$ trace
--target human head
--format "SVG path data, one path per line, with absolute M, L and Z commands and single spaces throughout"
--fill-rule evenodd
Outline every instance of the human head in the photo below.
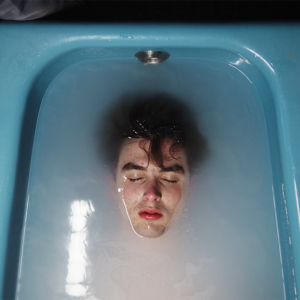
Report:
M 176 210 L 182 202 L 186 195 L 190 180 L 190 175 L 195 173 L 205 153 L 206 143 L 198 128 L 196 116 L 192 112 L 184 103 L 169 95 L 163 94 L 145 96 L 125 97 L 111 107 L 110 111 L 102 122 L 102 137 L 101 150 L 106 165 L 114 177 L 119 193 L 118 199 L 123 202 L 129 220 L 135 232 L 139 235 L 147 237 L 157 237 L 163 234 Z

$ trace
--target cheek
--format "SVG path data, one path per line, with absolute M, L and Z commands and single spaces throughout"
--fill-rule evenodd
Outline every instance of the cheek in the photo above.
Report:
M 141 196 L 141 189 L 137 187 L 135 187 L 131 185 L 126 185 L 125 183 L 123 192 L 124 198 L 124 202 L 125 200 L 126 205 L 131 206 L 137 204 L 142 197 Z
M 166 202 L 168 203 L 168 206 L 172 207 L 175 209 L 180 201 L 182 197 L 182 188 L 177 186 L 173 186 L 175 187 L 170 188 L 165 191 L 166 194 L 165 195 Z

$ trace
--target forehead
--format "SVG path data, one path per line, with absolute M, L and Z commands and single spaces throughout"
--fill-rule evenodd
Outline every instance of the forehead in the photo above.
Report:
M 129 161 L 134 162 L 144 161 L 148 162 L 148 157 L 146 152 L 139 146 L 142 141 L 142 145 L 145 145 L 145 150 L 148 151 L 150 142 L 142 139 L 127 139 L 122 145 L 120 150 L 119 159 L 119 163 L 123 164 L 129 162 Z M 183 166 L 187 167 L 187 160 L 186 155 L 184 149 L 180 148 L 176 149 L 176 151 L 170 155 L 170 147 L 174 142 L 170 140 L 164 140 L 162 144 L 162 151 L 164 162 L 167 164 L 175 161 L 180 162 Z

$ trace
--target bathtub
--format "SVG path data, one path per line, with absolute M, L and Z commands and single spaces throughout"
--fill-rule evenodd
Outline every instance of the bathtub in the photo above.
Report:
M 259 97 L 263 110 L 271 163 L 273 198 L 276 226 L 279 242 L 279 249 L 284 295 L 284 299 L 297 299 L 300 286 L 300 214 L 298 193 L 300 181 L 300 139 L 299 135 L 300 121 L 300 86 L 298 80 L 300 69 L 300 27 L 296 24 L 281 25 L 277 24 L 227 25 L 146 25 L 48 24 L 35 22 L 26 24 L 6 23 L 1 24 L 0 38 L 1 42 L 0 81 L 0 232 L 1 239 L 0 250 L 0 291 L 1 299 L 14 299 L 16 294 L 19 263 L 22 253 L 22 238 L 24 234 L 24 222 L 27 211 L 27 190 L 32 151 L 37 121 L 42 100 L 49 86 L 62 71 L 79 62 L 114 60 L 119 61 L 128 60 L 138 64 L 134 54 L 141 50 L 158 50 L 167 51 L 171 55 L 168 61 L 201 59 L 218 64 L 230 65 L 249 81 Z

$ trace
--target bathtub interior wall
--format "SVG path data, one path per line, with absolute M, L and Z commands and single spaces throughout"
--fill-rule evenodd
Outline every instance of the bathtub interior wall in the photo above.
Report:
M 24 123 L 23 142 L 21 146 L 27 149 L 24 165 L 30 172 L 28 191 L 22 196 L 25 215 L 20 253 L 18 283 L 12 280 L 13 274 L 5 288 L 6 295 L 16 293 L 18 299 L 62 299 L 75 296 L 85 297 L 106 295 L 106 300 L 115 297 L 109 292 L 118 289 L 120 298 L 128 293 L 123 286 L 127 283 L 112 279 L 108 283 L 105 275 L 127 272 L 121 261 L 111 270 L 112 257 L 101 271 L 101 253 L 114 249 L 131 251 L 118 237 L 119 232 L 127 234 L 120 226 L 118 207 L 110 199 L 98 150 L 98 138 L 99 120 L 109 105 L 125 93 L 144 93 L 167 92 L 187 101 L 199 117 L 199 125 L 209 144 L 210 154 L 198 177 L 193 201 L 187 208 L 179 226 L 170 231 L 168 243 L 178 246 L 178 250 L 167 254 L 163 251 L 156 254 L 170 262 L 180 255 L 181 259 L 176 270 L 174 264 L 168 265 L 157 282 L 150 276 L 148 284 L 156 285 L 166 299 L 179 299 L 198 294 L 211 299 L 292 299 L 294 295 L 294 284 L 289 236 L 284 204 L 278 184 L 282 183 L 279 159 L 276 125 L 271 93 L 261 73 L 248 61 L 240 55 L 216 49 L 163 49 L 171 54 L 171 58 L 161 65 L 143 65 L 132 56 L 140 49 L 84 49 L 65 55 L 47 67 L 35 84 L 29 96 Z M 76 216 L 76 207 L 80 209 L 78 217 L 83 223 L 77 227 L 72 222 Z M 167 277 L 175 272 L 182 281 L 168 282 Z M 75 236 L 82 236 L 77 241 L 77 253 L 73 252 Z M 34 143 L 31 162 L 29 158 L 34 136 Z M 147 251 L 142 253 L 143 258 L 150 257 Z M 77 255 L 78 261 L 72 264 L 72 259 Z M 144 283 L 139 277 L 141 290 Z M 189 250 L 182 246 L 189 244 Z

